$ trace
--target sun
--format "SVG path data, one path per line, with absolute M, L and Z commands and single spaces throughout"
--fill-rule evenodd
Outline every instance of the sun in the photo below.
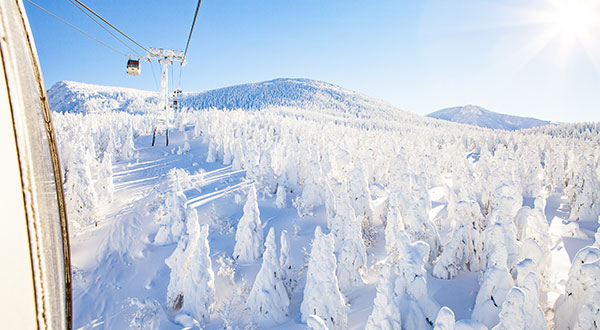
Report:
M 565 38 L 583 40 L 586 35 L 591 33 L 600 19 L 599 8 L 600 1 L 596 0 L 563 0 L 561 1 L 553 1 L 553 10 L 549 12 L 549 20 Z
M 558 42 L 559 48 L 558 55 L 563 63 L 567 61 L 571 52 L 578 46 L 582 47 L 595 62 L 600 56 L 600 0 L 549 0 L 546 8 L 535 13 L 535 20 L 539 23 L 544 24 L 547 28 L 543 36 L 547 44 L 554 41 Z

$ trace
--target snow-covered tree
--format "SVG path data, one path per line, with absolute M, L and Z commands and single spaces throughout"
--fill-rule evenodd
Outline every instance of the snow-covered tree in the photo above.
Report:
M 93 224 L 96 220 L 95 212 L 96 212 L 98 200 L 97 194 L 92 180 L 92 176 L 89 164 L 85 159 L 89 156 L 84 154 L 81 160 L 73 162 L 66 170 L 64 185 L 66 206 L 69 213 L 70 218 L 77 227 Z
M 581 329 L 596 329 L 600 323 L 600 249 L 588 246 L 582 249 L 575 255 L 570 269 L 567 283 L 565 289 L 565 293 L 558 298 L 554 306 L 555 316 L 554 320 L 556 329 L 560 330 Z
M 236 232 L 236 241 L 233 254 L 234 259 L 244 262 L 248 262 L 256 260 L 262 254 L 263 230 L 260 218 L 260 213 L 258 207 L 256 190 L 255 186 L 251 186 L 247 198 L 247 200 L 243 208 L 243 215 L 238 224 Z
M 426 242 L 419 241 L 411 244 L 409 238 L 405 231 L 399 230 L 395 241 L 395 248 L 390 251 L 394 254 L 388 254 L 387 259 L 391 269 L 389 276 L 383 268 L 378 287 L 374 309 L 369 319 L 367 328 L 373 329 L 386 329 L 387 326 L 394 328 L 400 324 L 403 329 L 430 329 L 439 311 L 440 307 L 430 296 L 427 289 L 426 278 L 425 261 L 429 254 L 429 247 Z
M 286 189 L 283 185 L 279 184 L 277 187 L 276 192 L 276 199 L 275 203 L 277 208 L 282 208 L 286 207 Z
M 574 174 L 565 190 L 566 195 L 571 199 L 571 207 L 570 220 L 590 219 L 594 219 L 600 215 L 600 180 L 595 166 L 584 160 L 580 160 L 579 166 L 583 167 L 583 169 L 579 175 Z
M 306 322 L 307 322 L 308 329 L 313 330 L 329 330 L 329 329 L 326 324 L 319 316 L 315 315 L 311 315 L 307 318 Z
M 188 215 L 186 220 L 187 236 L 178 241 L 178 245 L 172 255 L 164 260 L 171 270 L 170 280 L 167 291 L 167 307 L 172 311 L 177 312 L 181 311 L 190 315 L 201 324 L 208 320 L 213 309 L 215 292 L 214 277 L 210 256 L 210 248 L 208 242 L 208 225 L 199 225 L 196 211 L 192 209 L 187 211 Z
M 373 309 L 371 314 L 368 319 L 365 329 L 370 330 L 388 330 L 401 329 L 402 323 L 400 308 L 397 304 L 397 300 L 394 288 L 394 278 L 392 275 L 392 265 L 387 263 L 382 266 L 379 278 L 376 295 L 373 305 Z
M 482 323 L 490 329 L 499 322 L 499 313 L 508 293 L 514 285 L 514 281 L 510 273 L 507 265 L 507 261 L 509 257 L 508 248 L 506 242 L 511 240 L 510 232 L 502 222 L 496 222 L 491 224 L 486 228 L 484 253 L 486 266 L 481 283 L 471 318 Z
M 440 310 L 437 316 L 434 326 L 434 330 L 454 330 L 455 326 L 455 316 L 453 311 L 449 308 L 445 306 L 440 309 Z
M 95 189 L 97 193 L 99 200 L 110 204 L 113 200 L 114 190 L 113 180 L 112 161 L 112 157 L 110 153 L 105 152 L 103 157 L 98 171 L 97 180 L 95 184 Z
M 477 271 L 481 268 L 481 256 L 483 252 L 483 241 L 481 235 L 484 219 L 477 202 L 473 201 L 461 201 L 457 203 L 453 212 L 449 213 L 449 217 L 456 217 L 453 221 L 447 225 L 454 228 L 450 240 L 444 248 L 433 269 L 433 275 L 439 278 L 448 279 L 454 277 L 460 270 Z
M 277 256 L 277 247 L 275 241 L 274 229 L 270 227 L 265 243 L 265 248 L 262 265 L 257 275 L 253 286 L 248 297 L 246 305 L 252 315 L 254 320 L 268 320 L 278 322 L 283 321 L 288 314 L 289 298 L 282 279 L 282 271 Z
M 396 303 L 400 308 L 402 316 L 402 324 L 405 329 L 429 329 L 433 324 L 439 311 L 440 307 L 430 296 L 427 289 L 425 263 L 429 253 L 429 247 L 427 243 L 420 241 L 413 243 L 409 243 L 409 238 L 405 233 L 401 233 L 397 239 L 397 243 L 399 248 L 399 254 L 394 266 L 394 271 L 396 275 L 394 287 L 394 292 L 398 296 Z
M 209 144 L 209 146 L 206 160 L 204 160 L 208 163 L 214 163 L 218 158 L 216 150 L 216 146 L 214 142 L 212 140 Z
M 282 230 L 280 238 L 280 252 L 279 263 L 281 270 L 281 274 L 282 280 L 284 284 L 289 297 L 291 298 L 292 293 L 295 289 L 297 280 L 296 279 L 295 270 L 293 267 L 292 260 L 290 254 L 290 246 L 288 234 L 287 230 Z
M 362 238 L 361 229 L 361 217 L 357 218 L 351 218 L 345 219 L 344 235 L 342 237 L 340 250 L 338 259 L 337 274 L 340 290 L 345 291 L 364 283 L 362 272 L 367 263 L 366 249 Z
M 336 259 L 334 253 L 334 243 L 332 234 L 324 235 L 319 226 L 316 227 L 308 265 L 306 284 L 304 291 L 304 297 L 301 305 L 302 321 L 305 323 L 310 315 L 317 315 L 324 321 L 329 329 L 347 329 L 347 308 L 343 296 L 339 290 L 338 281 L 336 275 Z
M 154 220 L 160 226 L 153 242 L 158 245 L 165 245 L 177 242 L 185 230 L 186 213 L 185 206 L 186 198 L 182 191 L 178 190 L 166 192 L 164 203 L 160 205 L 154 216 Z
M 541 286 L 544 293 L 541 298 L 545 301 L 545 292 L 551 290 L 552 286 L 550 280 L 552 276 L 551 271 L 552 256 L 551 254 L 552 240 L 550 236 L 548 223 L 543 210 L 545 206 L 542 196 L 536 198 L 535 203 L 535 208 L 531 209 L 526 206 L 522 208 L 518 211 L 514 221 L 518 240 L 522 246 L 521 249 L 521 258 L 525 259 L 528 258 L 533 260 L 537 268 L 534 271 L 539 275 L 542 280 Z

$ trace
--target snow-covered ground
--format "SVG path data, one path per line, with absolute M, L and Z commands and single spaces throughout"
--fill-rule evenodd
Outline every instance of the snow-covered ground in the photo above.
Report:
M 76 328 L 179 329 L 183 327 L 242 329 L 326 329 L 489 329 L 590 328 L 599 321 L 600 253 L 596 240 L 600 210 L 600 124 L 570 125 L 515 133 L 474 128 L 416 116 L 328 84 L 320 86 L 308 103 L 296 99 L 308 97 L 286 82 L 286 88 L 277 87 L 275 94 L 295 101 L 240 109 L 194 107 L 192 103 L 173 115 L 168 147 L 163 136 L 157 136 L 157 146 L 151 147 L 154 118 L 150 93 L 70 83 L 69 93 L 50 91 L 51 102 L 66 94 L 73 102 L 52 116 L 59 141 L 70 225 L 74 291 L 74 323 Z M 240 87 L 234 95 L 257 91 Z M 102 92 L 106 100 L 90 102 Z M 351 102 L 342 98 L 354 94 Z

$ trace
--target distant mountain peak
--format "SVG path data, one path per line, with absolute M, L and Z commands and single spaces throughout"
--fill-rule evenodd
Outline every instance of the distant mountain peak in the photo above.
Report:
M 547 125 L 551 122 L 533 118 L 521 117 L 497 113 L 475 105 L 465 105 L 456 107 L 446 108 L 432 113 L 426 116 L 433 118 L 439 119 L 492 129 L 515 130 L 523 129 Z

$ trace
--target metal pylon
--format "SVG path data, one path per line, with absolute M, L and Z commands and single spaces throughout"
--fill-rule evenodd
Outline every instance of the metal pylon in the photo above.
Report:
M 156 114 L 153 132 L 152 146 L 154 146 L 157 133 L 166 136 L 166 145 L 168 146 L 169 141 L 168 136 L 170 111 L 168 91 L 168 65 L 174 62 L 180 62 L 182 66 L 186 65 L 184 52 L 180 51 L 164 49 L 151 48 L 150 47 L 145 59 L 149 62 L 153 59 L 157 60 L 162 65 L 161 80 L 159 96 L 159 108 Z

